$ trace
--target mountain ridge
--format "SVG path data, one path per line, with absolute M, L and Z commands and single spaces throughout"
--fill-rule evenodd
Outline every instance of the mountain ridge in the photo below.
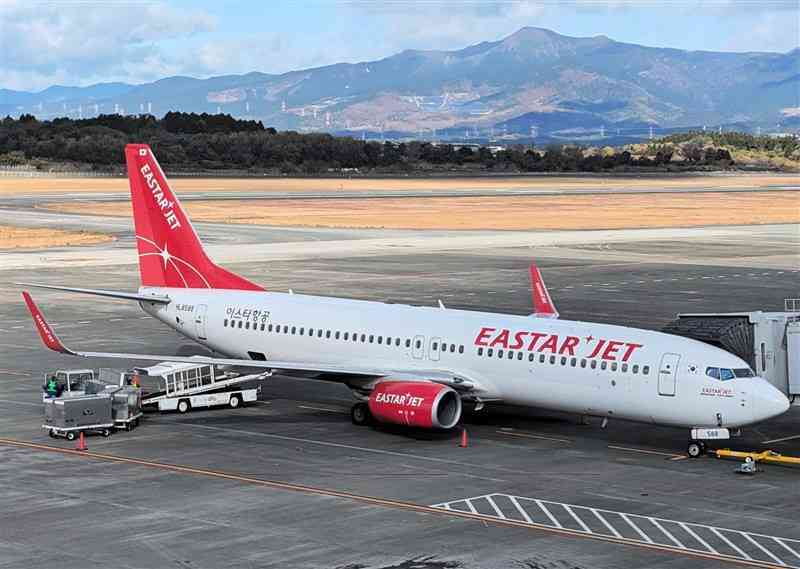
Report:
M 0 114 L 31 113 L 45 119 L 66 113 L 84 117 L 113 112 L 163 114 L 172 109 L 187 112 L 226 112 L 238 117 L 261 120 L 269 126 L 306 131 L 361 132 L 390 132 L 403 135 L 478 137 L 487 135 L 513 137 L 547 135 L 569 137 L 583 136 L 599 129 L 670 129 L 693 126 L 729 124 L 797 128 L 800 93 L 800 47 L 785 53 L 691 51 L 618 42 L 604 35 L 576 38 L 542 28 L 526 26 L 499 40 L 483 41 L 455 50 L 405 50 L 378 60 L 335 64 L 274 74 L 255 72 L 201 78 L 174 76 L 138 85 L 115 82 L 81 87 L 54 86 L 37 93 L 0 89 Z

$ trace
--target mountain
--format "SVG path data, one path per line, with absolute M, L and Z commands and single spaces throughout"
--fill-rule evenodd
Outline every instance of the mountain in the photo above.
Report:
M 414 135 L 501 136 L 542 136 L 574 138 L 598 133 L 646 133 L 652 127 L 662 130 L 704 125 L 764 126 L 774 130 L 777 124 L 796 124 L 800 109 L 800 49 L 785 53 L 727 53 L 657 48 L 618 42 L 603 36 L 583 38 L 568 37 L 546 29 L 526 27 L 499 41 L 484 42 L 454 51 L 407 50 L 382 60 L 350 64 L 344 63 L 274 75 L 254 73 L 207 78 L 171 77 L 143 85 L 101 84 L 83 88 L 53 87 L 38 94 L 0 90 L 0 114 L 28 112 L 46 118 L 65 114 L 88 116 L 112 112 L 163 114 L 168 111 L 220 112 L 262 120 L 265 125 L 302 130 L 385 132 L 397 136 Z

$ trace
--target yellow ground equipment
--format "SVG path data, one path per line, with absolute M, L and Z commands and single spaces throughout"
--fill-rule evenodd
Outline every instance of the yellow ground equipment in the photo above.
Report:
M 716 450 L 716 454 L 718 458 L 736 458 L 744 460 L 748 458 L 757 463 L 759 462 L 789 465 L 800 465 L 800 457 L 785 456 L 773 451 L 769 450 L 761 452 L 747 452 L 735 451 L 727 449 Z

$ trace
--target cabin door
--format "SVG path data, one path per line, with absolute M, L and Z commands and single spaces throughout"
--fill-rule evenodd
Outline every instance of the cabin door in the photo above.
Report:
M 658 385 L 659 395 L 664 396 L 675 396 L 676 392 L 676 382 L 680 355 L 671 353 L 667 353 L 662 356 L 658 372 Z

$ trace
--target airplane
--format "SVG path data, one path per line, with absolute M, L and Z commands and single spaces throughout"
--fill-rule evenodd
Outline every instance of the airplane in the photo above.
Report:
M 184 356 L 76 351 L 61 342 L 27 291 L 22 293 L 45 346 L 55 351 L 75 356 L 201 363 L 257 368 L 276 373 L 343 382 L 357 398 L 350 412 L 353 424 L 389 423 L 429 429 L 455 429 L 467 404 L 480 411 L 487 402 L 534 407 L 603 418 L 603 425 L 611 418 L 691 429 L 686 453 L 693 458 L 705 453 L 707 439 L 729 438 L 731 430 L 779 416 L 790 408 L 788 398 L 734 354 L 695 340 L 632 327 L 561 319 L 536 265 L 530 265 L 534 314 L 516 315 L 451 309 L 444 306 L 425 307 L 270 291 L 211 262 L 148 144 L 128 144 L 125 149 L 133 211 L 141 286 L 136 293 L 28 283 L 24 285 L 137 301 L 143 311 L 220 356 Z

